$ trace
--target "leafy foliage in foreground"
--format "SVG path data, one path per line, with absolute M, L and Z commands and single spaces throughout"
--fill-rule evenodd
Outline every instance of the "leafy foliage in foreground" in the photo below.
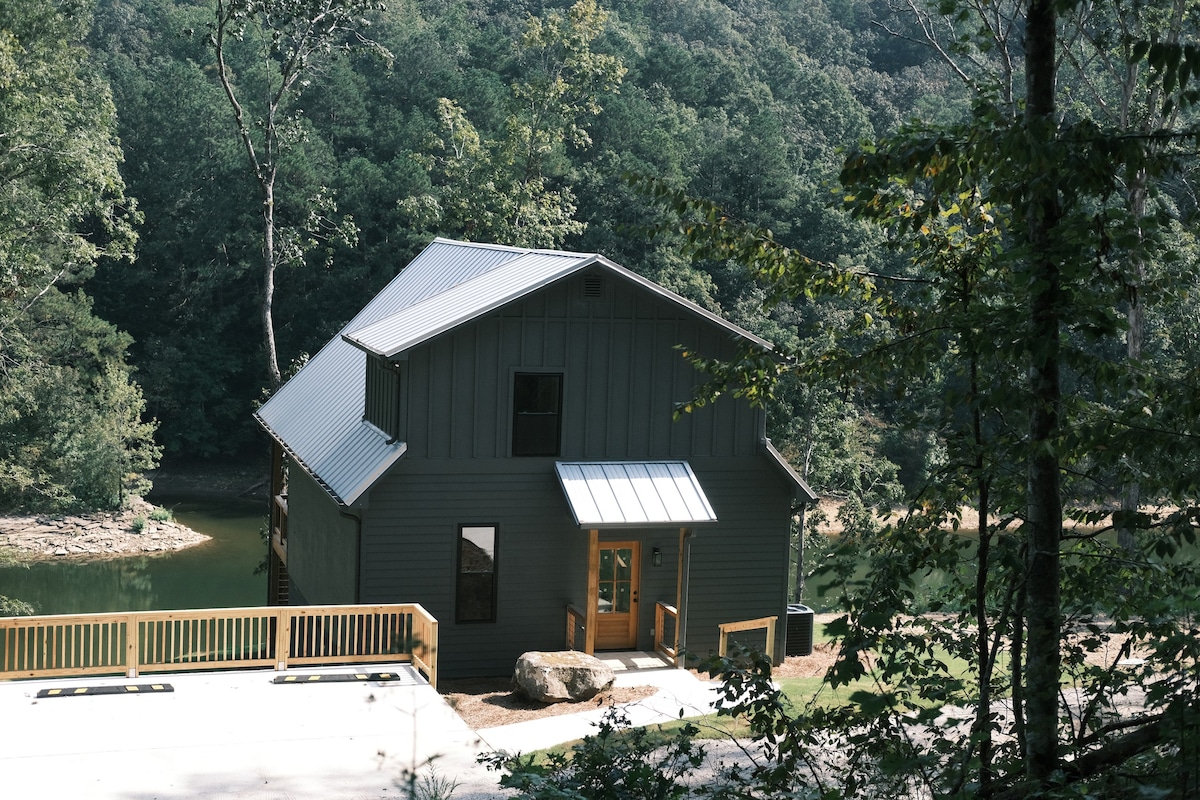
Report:
M 543 761 L 499 751 L 480 759 L 503 774 L 501 784 L 529 800 L 622 800 L 684 797 L 790 799 L 980 797 L 980 786 L 971 777 L 978 760 L 979 737 L 969 735 L 979 694 L 970 654 L 974 641 L 969 617 L 947 616 L 900 620 L 872 632 L 845 619 L 835 627 L 841 643 L 840 661 L 825 678 L 824 686 L 804 707 L 797 707 L 772 681 L 771 661 L 759 652 L 735 646 L 727 657 L 707 659 L 702 668 L 722 680 L 717 714 L 742 720 L 749 725 L 750 740 L 738 742 L 733 755 L 714 763 L 705 745 L 696 743 L 697 727 L 689 722 L 668 734 L 632 727 L 619 708 L 609 709 L 597 733 L 587 737 L 568 754 L 553 752 Z M 1002 776 L 993 782 L 989 797 L 1131 797 L 1188 798 L 1200 782 L 1200 753 L 1193 744 L 1200 731 L 1200 699 L 1195 696 L 1197 630 L 1169 630 L 1141 618 L 1111 623 L 1078 622 L 1065 657 L 1072 667 L 1062 692 L 1071 755 L 1052 783 L 1037 791 L 1022 783 L 1017 773 L 1003 773 L 1021 761 L 1014 738 L 1006 738 L 994 762 Z M 1012 728 L 1011 705 L 1005 701 L 987 709 L 992 725 Z M 1126 671 L 1150 691 L 1133 694 L 1114 677 Z M 1129 732 L 1123 751 L 1101 745 L 1106 736 Z M 1148 656 L 1141 666 L 1118 666 L 1132 649 Z M 1126 643 L 1104 652 L 1113 635 Z M 833 689 L 853 685 L 844 698 Z
M 1145 70 L 1129 40 L 1106 37 L 1094 17 L 1067 18 L 1074 5 L 1049 1 L 1026 4 L 941 4 L 939 25 L 962 26 L 960 46 L 995 52 L 1002 79 L 970 81 L 975 103 L 966 120 L 908 126 L 850 151 L 841 174 L 846 209 L 877 224 L 908 263 L 877 270 L 809 256 L 708 203 L 655 183 L 695 255 L 738 262 L 766 284 L 766 305 L 800 298 L 855 308 L 861 321 L 825 349 L 792 348 L 778 363 L 752 354 L 733 364 L 693 361 L 714 378 L 696 404 L 728 392 L 767 404 L 786 375 L 829 377 L 897 398 L 898 421 L 939 441 L 945 456 L 920 485 L 910 485 L 899 517 L 851 526 L 844 544 L 870 559 L 865 578 L 844 567 L 842 657 L 830 677 L 835 686 L 870 678 L 875 687 L 834 712 L 813 710 L 820 736 L 798 729 L 781 752 L 813 764 L 826 735 L 846 750 L 845 762 L 825 765 L 838 792 L 856 796 L 1071 796 L 1097 789 L 1188 794 L 1196 764 L 1181 760 L 1197 705 L 1195 626 L 1198 586 L 1194 559 L 1180 548 L 1194 548 L 1200 504 L 1195 451 L 1198 373 L 1194 356 L 1150 361 L 1129 344 L 1143 332 L 1135 306 L 1150 319 L 1189 308 L 1198 277 L 1170 190 L 1172 176 L 1193 171 L 1194 89 L 1185 89 L 1196 53 L 1177 44 Z M 1059 111 L 1055 89 L 1069 63 L 1083 86 L 1097 77 L 1064 53 L 1082 42 L 1126 66 L 1137 101 L 1182 111 L 1159 116 L 1171 127 L 1147 135 L 1085 113 L 1081 102 Z M 1165 38 L 1192 31 L 1184 0 L 1108 8 L 1137 31 L 1156 23 Z M 792 722 L 768 714 L 763 734 L 791 730 Z M 1100 662 L 1085 655 L 1111 637 L 1119 644 Z M 1099 538 L 1115 529 L 1130 533 L 1120 550 Z M 989 24 L 1025 35 L 1021 52 Z M 920 592 L 923 607 L 949 615 L 945 620 L 915 617 Z M 971 537 L 949 532 L 963 525 L 964 509 L 972 510 Z M 936 574 L 942 586 L 932 594 L 920 584 Z M 1133 651 L 1150 667 L 1120 664 Z M 1002 69 L 1025 58 L 1023 73 Z
M 541 762 L 534 757 L 500 751 L 482 756 L 480 760 L 491 769 L 503 772 L 500 786 L 519 791 L 517 797 L 533 800 L 674 800 L 688 796 L 688 787 L 681 779 L 701 765 L 705 751 L 694 741 L 699 729 L 687 724 L 669 737 L 663 737 L 646 728 L 631 728 L 628 717 L 621 707 L 607 708 L 595 735 L 588 736 L 568 754 L 552 751 Z

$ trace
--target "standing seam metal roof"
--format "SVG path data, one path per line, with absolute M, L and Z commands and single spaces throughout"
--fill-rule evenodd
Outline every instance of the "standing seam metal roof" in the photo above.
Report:
M 502 306 L 587 265 L 595 257 L 552 253 L 531 253 L 510 260 L 498 268 L 458 284 L 392 315 L 360 328 L 348 328 L 345 339 L 367 351 L 385 358 L 390 358 L 432 337 L 457 327 L 463 323 Z
M 347 506 L 354 504 L 407 450 L 404 441 L 389 441 L 384 433 L 363 420 L 366 352 L 389 358 L 582 270 L 597 267 L 635 283 L 664 300 L 708 320 L 741 338 L 769 350 L 772 345 L 714 314 L 597 255 L 526 249 L 439 239 L 433 241 L 255 414 L 260 423 L 337 501 Z
M 592 529 L 622 527 L 683 526 L 716 521 L 716 515 L 690 465 L 684 460 L 665 461 L 557 462 L 554 467 L 577 524 L 582 528 Z

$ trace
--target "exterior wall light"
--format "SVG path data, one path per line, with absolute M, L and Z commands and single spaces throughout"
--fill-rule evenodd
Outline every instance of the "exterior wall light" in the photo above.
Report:
M 661 567 L 662 563 L 662 553 L 660 547 L 654 547 L 652 550 L 652 565 L 655 567 Z

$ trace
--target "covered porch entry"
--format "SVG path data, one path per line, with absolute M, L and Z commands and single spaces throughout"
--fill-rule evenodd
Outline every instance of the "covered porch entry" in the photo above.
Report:
M 685 644 L 689 551 L 694 526 L 717 521 L 715 513 L 688 462 L 680 461 L 559 462 L 554 467 L 577 525 L 588 537 L 586 581 L 566 610 L 566 647 L 589 653 L 651 649 L 676 664 L 679 651 Z

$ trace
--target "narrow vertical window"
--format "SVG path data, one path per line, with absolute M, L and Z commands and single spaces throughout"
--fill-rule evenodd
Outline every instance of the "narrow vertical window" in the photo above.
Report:
M 517 456 L 558 456 L 560 447 L 562 389 L 562 375 L 543 373 L 517 373 L 514 377 L 512 447 L 512 455 Z
M 463 525 L 459 527 L 455 614 L 456 622 L 494 622 L 496 618 L 496 572 L 497 528 L 493 526 Z

